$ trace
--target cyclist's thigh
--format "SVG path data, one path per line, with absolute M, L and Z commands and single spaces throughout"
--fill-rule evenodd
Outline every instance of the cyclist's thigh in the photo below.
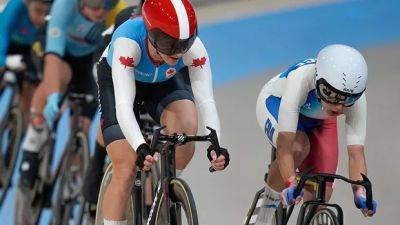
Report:
M 71 88 L 70 92 L 89 94 L 95 98 L 97 95 L 97 87 L 96 82 L 94 78 L 93 71 L 93 55 L 86 55 L 88 56 L 78 57 L 66 56 L 65 58 L 68 63 L 71 67 L 72 71 L 72 78 L 70 84 L 69 84 Z M 84 105 L 83 116 L 90 118 L 92 118 L 96 112 L 97 108 L 97 101 L 92 102 L 94 103 Z
M 171 133 L 178 132 L 176 133 L 196 134 L 198 125 L 197 124 L 197 110 L 194 103 L 194 97 L 191 88 L 190 83 L 187 78 L 188 76 L 188 72 L 187 68 L 182 68 L 175 76 L 164 82 L 150 84 L 139 82 L 137 82 L 138 92 L 144 100 L 145 106 L 147 111 L 156 122 L 166 127 L 166 132 Z M 178 147 L 176 152 L 177 168 L 180 169 L 184 169 L 194 154 L 194 143 L 191 143 L 184 146 Z
M 256 114 L 259 126 L 262 128 L 265 134 L 266 138 L 271 145 L 276 148 L 277 144 L 278 130 L 278 117 L 281 100 L 281 98 L 270 94 L 263 90 L 260 94 L 257 101 L 256 106 Z M 304 159 L 307 155 L 309 151 L 309 141 L 304 129 L 299 120 L 296 132 L 296 140 L 293 146 L 293 150 L 295 154 L 296 165 L 299 165 Z
M 305 171 L 309 168 L 313 168 L 312 173 L 328 173 L 335 174 L 337 170 L 338 160 L 338 145 L 337 122 L 337 118 L 333 117 L 322 121 L 320 126 L 310 130 L 307 132 L 310 142 L 311 148 L 310 153 L 300 168 L 301 171 Z M 326 184 L 331 187 L 332 183 Z
M 193 101 L 184 98 L 184 99 L 180 98 L 173 101 L 166 106 L 163 111 L 160 118 L 160 122 L 162 126 L 166 126 L 166 131 L 171 133 L 176 132 L 180 133 L 183 132 L 192 135 L 196 134 L 198 125 L 197 122 L 197 110 Z M 175 96 L 175 98 L 179 98 L 180 94 Z
M 185 73 L 178 72 L 174 77 L 166 81 L 158 83 L 154 83 L 150 84 L 141 82 L 137 82 L 137 89 L 139 94 L 143 97 L 145 105 L 147 111 L 156 122 L 160 124 L 161 115 L 168 106 L 172 103 L 181 100 L 187 100 L 185 104 L 195 108 L 193 102 L 194 104 L 194 99 L 192 91 L 190 85 L 186 83 L 184 79 Z
M 42 84 L 50 81 L 56 79 L 60 82 L 61 82 L 62 87 L 61 85 L 62 90 L 66 90 L 65 89 L 71 80 L 72 76 L 72 68 L 66 57 L 62 57 L 57 54 L 49 53 L 44 56 L 44 71 L 42 80 Z M 57 73 L 51 72 L 47 72 L 50 71 L 58 71 Z

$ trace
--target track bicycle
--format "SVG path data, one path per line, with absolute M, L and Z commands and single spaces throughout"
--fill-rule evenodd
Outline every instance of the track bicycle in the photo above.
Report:
M 159 177 L 156 187 L 153 191 L 154 197 L 153 203 L 148 217 L 145 217 L 144 208 L 143 194 L 146 190 L 142 184 L 147 172 L 138 171 L 128 205 L 127 214 L 128 224 L 143 225 L 179 225 L 183 224 L 194 225 L 199 225 L 195 201 L 188 185 L 183 179 L 176 177 L 175 156 L 175 147 L 190 142 L 207 142 L 211 143 L 216 151 L 218 157 L 220 148 L 216 132 L 213 128 L 207 127 L 210 133 L 204 136 L 196 136 L 181 134 L 165 135 L 160 132 L 165 128 L 163 127 L 155 130 L 150 147 L 153 151 L 160 153 L 160 164 L 158 169 L 157 165 L 150 170 L 153 175 L 153 182 L 157 182 L 154 178 Z M 103 225 L 102 204 L 105 191 L 111 180 L 112 174 L 112 165 L 110 164 L 104 176 L 100 191 L 96 217 L 96 225 Z M 216 171 L 210 166 L 209 171 L 212 172 Z
M 6 197 L 8 191 L 12 184 L 12 179 L 14 172 L 24 131 L 24 117 L 22 112 L 18 105 L 19 101 L 20 87 L 18 84 L 17 76 L 23 76 L 23 80 L 32 83 L 38 82 L 30 78 L 34 76 L 29 76 L 26 71 L 24 71 L 25 66 L 23 64 L 21 55 L 9 55 L 6 60 L 6 69 L 1 78 L 0 85 L 0 144 L 0 210 Z
M 57 118 L 49 132 L 49 137 L 40 149 L 39 154 L 39 165 L 38 176 L 32 189 L 19 185 L 16 195 L 16 201 L 14 215 L 14 225 L 37 225 L 43 208 L 52 207 L 52 224 L 66 224 L 69 219 L 70 211 L 80 193 L 82 182 L 82 178 L 88 166 L 89 160 L 89 154 L 88 141 L 80 122 L 80 117 L 84 105 L 89 104 L 95 100 L 94 96 L 85 94 L 66 92 L 60 105 L 65 105 L 62 115 Z M 69 136 L 63 151 L 61 157 L 57 157 L 54 153 L 56 142 L 57 132 L 68 132 L 65 127 L 58 126 L 60 120 L 63 115 L 70 116 L 70 122 Z
M 369 179 L 363 174 L 361 174 L 363 179 L 357 181 L 351 180 L 345 177 L 335 174 L 320 173 L 314 174 L 308 172 L 300 173 L 298 185 L 294 193 L 294 196 L 298 196 L 305 185 L 312 185 L 315 191 L 316 191 L 313 199 L 302 203 L 299 214 L 297 218 L 297 225 L 343 225 L 343 211 L 339 204 L 332 203 L 328 203 L 325 196 L 326 190 L 326 182 L 334 182 L 335 178 L 341 180 L 350 184 L 363 186 L 366 190 L 367 204 L 367 208 L 372 210 L 373 206 L 373 202 L 372 185 Z M 255 224 L 257 215 L 260 208 L 256 204 L 262 201 L 264 193 L 264 188 L 261 188 L 256 194 L 244 222 L 245 225 L 251 225 Z M 294 209 L 294 205 L 291 205 L 288 209 L 283 207 L 282 203 L 280 203 L 275 213 L 273 220 L 273 224 L 278 225 L 287 225 Z M 276 149 L 273 147 L 271 155 L 272 163 L 276 158 Z M 266 180 L 268 174 L 266 174 L 265 179 Z

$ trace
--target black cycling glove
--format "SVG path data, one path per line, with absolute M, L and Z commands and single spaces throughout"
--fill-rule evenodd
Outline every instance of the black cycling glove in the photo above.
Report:
M 223 155 L 225 158 L 225 163 L 224 168 L 225 168 L 229 165 L 230 159 L 229 153 L 227 149 L 223 148 L 219 148 L 219 155 Z M 215 150 L 215 149 L 213 145 L 210 145 L 207 150 L 207 156 L 210 162 L 213 160 L 211 155 L 211 151 Z
M 137 154 L 136 165 L 140 168 L 138 169 L 142 170 L 144 166 L 144 162 L 147 155 L 152 155 L 152 152 L 149 145 L 144 143 L 145 144 L 142 144 L 137 148 L 136 153 Z

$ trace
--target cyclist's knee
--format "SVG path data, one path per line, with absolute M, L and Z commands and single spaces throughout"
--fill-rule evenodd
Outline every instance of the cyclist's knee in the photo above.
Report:
M 196 134 L 198 126 L 197 121 L 197 117 L 195 116 L 182 116 L 182 117 L 176 120 L 170 120 L 166 121 L 165 126 L 166 124 L 167 129 L 166 133 L 168 134 L 179 133 L 184 133 L 193 135 Z
M 189 116 L 182 118 L 182 119 L 179 124 L 184 131 L 185 132 L 192 134 L 196 134 L 198 127 L 197 117 L 193 115 L 194 116 Z
M 113 167 L 113 182 L 117 185 L 123 190 L 120 191 L 128 191 L 132 187 L 133 183 L 136 173 L 136 167 L 135 163 L 136 159 L 136 155 L 126 140 L 120 140 L 110 143 L 107 147 L 107 152 L 111 159 Z
M 114 165 L 113 163 L 113 175 L 111 184 L 112 184 L 116 185 L 113 187 L 119 189 L 120 194 L 121 193 L 127 193 L 132 189 L 136 173 L 136 168 L 134 167 L 127 167 L 123 166 L 126 164 L 120 165 Z
M 162 113 L 161 118 L 161 123 L 166 126 L 166 133 L 171 134 L 176 132 L 181 133 L 192 134 L 196 134 L 198 126 L 197 117 L 197 112 L 194 103 L 188 100 L 179 100 L 168 105 L 167 109 Z
M 308 137 L 304 132 L 297 132 L 296 137 L 296 141 L 294 142 L 293 149 L 295 155 L 296 156 L 294 157 L 300 161 L 302 161 L 306 158 L 310 151 L 310 145 Z
M 134 167 L 124 167 L 124 165 L 116 165 L 113 169 L 113 175 L 112 179 L 114 180 L 115 187 L 117 187 L 124 193 L 129 192 L 131 189 L 133 185 L 134 180 L 136 173 L 136 168 Z

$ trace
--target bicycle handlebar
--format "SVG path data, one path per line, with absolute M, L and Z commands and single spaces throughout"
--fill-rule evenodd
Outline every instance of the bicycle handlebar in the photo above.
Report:
M 207 142 L 212 143 L 210 144 L 214 146 L 214 150 L 219 157 L 220 153 L 220 147 L 216 131 L 210 127 L 205 127 L 211 132 L 207 135 L 200 136 L 194 135 L 178 134 L 176 133 L 171 135 L 167 135 L 161 134 L 161 130 L 165 129 L 165 126 L 159 128 L 154 131 L 152 140 L 150 146 L 151 151 L 152 149 L 152 153 L 153 155 L 156 151 L 157 153 L 156 145 L 161 141 L 166 141 L 175 145 L 177 144 L 181 145 L 185 144 L 189 142 Z M 215 172 L 215 168 L 211 167 L 209 169 L 210 172 Z
M 366 190 L 366 198 L 367 202 L 366 202 L 368 210 L 373 210 L 373 202 L 372 185 L 370 181 L 366 175 L 361 173 L 361 175 L 363 179 L 361 180 L 352 180 L 343 176 L 335 174 L 319 173 L 314 174 L 306 173 L 300 173 L 301 177 L 297 187 L 295 191 L 294 192 L 294 196 L 298 196 L 305 185 L 307 179 L 308 180 L 325 181 L 332 182 L 336 179 L 339 179 L 345 181 L 346 183 L 363 186 Z
M 336 179 L 339 179 L 351 184 L 364 186 L 366 190 L 366 203 L 367 207 L 369 210 L 373 210 L 373 204 L 372 185 L 370 181 L 367 177 L 367 176 L 361 173 L 361 175 L 363 179 L 355 181 L 340 175 L 334 174 L 321 173 L 317 173 L 313 174 L 309 173 L 313 168 L 310 169 L 303 173 L 299 173 L 301 176 L 297 186 L 293 194 L 295 199 L 300 194 L 305 185 L 307 180 L 317 181 L 318 182 L 318 186 L 323 185 L 328 181 L 328 182 L 332 182 Z M 284 221 L 284 224 L 287 224 L 290 217 L 293 211 L 294 205 L 291 205 L 287 213 L 286 221 Z

